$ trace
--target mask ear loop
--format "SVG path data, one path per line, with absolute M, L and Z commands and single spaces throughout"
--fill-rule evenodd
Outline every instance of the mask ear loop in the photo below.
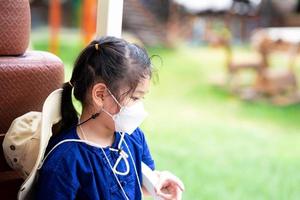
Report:
M 129 173 L 130 169 L 129 163 L 128 160 L 128 154 L 124 151 L 123 151 L 121 147 L 122 147 L 122 144 L 124 140 L 125 134 L 123 133 L 121 133 L 121 137 L 119 142 L 118 145 L 118 149 L 112 149 L 110 150 L 117 151 L 118 151 L 119 155 L 120 155 L 117 160 L 115 164 L 114 165 L 113 169 L 117 174 L 122 175 L 127 175 Z M 117 171 L 117 167 L 122 159 L 124 160 L 126 168 L 126 171 L 125 172 L 121 172 Z
M 103 111 L 111 117 L 113 118 L 113 115 L 111 114 L 103 108 L 102 108 L 100 112 L 94 113 L 96 114 L 91 115 L 91 117 L 84 121 L 76 125 L 79 126 L 85 123 L 91 119 L 95 119 L 96 118 L 100 115 L 101 111 Z M 122 106 L 111 92 L 108 88 L 106 88 L 107 90 L 114 100 L 118 105 L 122 110 L 122 108 L 124 106 Z M 73 86 L 72 84 L 69 80 L 68 84 L 69 82 L 69 86 L 70 84 L 72 88 Z
M 125 151 L 124 151 L 121 149 L 122 143 L 124 140 L 125 133 L 121 133 L 121 137 L 119 142 L 118 145 L 118 149 L 110 148 L 111 151 L 118 151 L 119 155 L 120 155 L 117 160 L 112 169 L 115 173 L 119 175 L 123 175 L 123 176 L 128 174 L 130 170 L 130 168 L 128 160 L 128 156 Z M 117 167 L 122 159 L 124 160 L 126 168 L 126 171 L 124 172 L 119 172 L 117 169 Z M 113 118 L 112 119 L 114 118 L 109 112 L 104 109 L 101 110 Z
M 117 160 L 113 168 L 112 168 L 114 173 L 121 175 L 127 175 L 129 172 L 130 166 L 129 168 L 128 156 L 126 152 L 121 149 L 122 142 L 124 141 L 124 143 L 127 149 L 130 156 L 131 160 L 133 164 L 134 170 L 137 179 L 138 185 L 143 199 L 143 192 L 141 182 L 140 182 L 136 167 L 135 162 L 133 158 L 130 150 L 124 138 L 125 137 L 125 133 L 120 133 L 121 137 L 120 141 L 118 145 L 118 148 L 120 152 L 120 156 L 121 155 Z M 116 169 L 116 168 L 118 164 L 121 160 L 122 158 L 124 159 L 126 166 L 127 169 L 126 172 L 118 172 Z M 112 149 L 110 150 L 117 151 L 116 149 Z M 121 154 L 125 153 L 124 154 L 124 155 Z
M 111 96 L 113 99 L 117 104 L 120 108 L 121 110 L 123 106 L 121 105 L 111 92 L 108 88 L 106 88 L 108 92 Z M 108 115 L 114 120 L 114 116 L 103 108 L 100 110 L 104 112 Z
M 139 187 L 142 197 L 143 199 L 143 192 L 141 182 L 140 182 L 136 167 L 135 163 L 130 150 L 125 140 L 124 141 L 125 145 L 127 149 L 133 164 L 135 173 L 136 175 L 137 180 Z
M 84 142 L 92 145 L 92 146 L 96 146 L 101 149 L 108 163 L 110 168 L 112 171 L 113 175 L 114 175 L 116 180 L 122 191 L 126 200 L 129 200 L 128 196 L 127 196 L 125 191 L 122 186 L 117 176 L 118 173 L 116 173 L 117 171 L 113 169 L 113 168 L 104 150 L 101 146 L 97 145 L 94 145 L 92 143 L 85 139 L 85 140 L 81 141 L 83 140 L 77 140 L 80 142 Z M 81 129 L 81 130 L 84 136 L 84 132 L 81 126 L 78 127 Z M 126 156 L 128 157 L 129 156 L 126 153 L 121 155 Z M 109 149 L 112 150 L 118 151 L 118 150 L 111 148 Z M 128 169 L 127 172 L 128 170 L 127 174 L 129 171 L 129 166 L 126 168 Z M 126 163 L 126 158 L 124 159 L 125 161 Z M 129 165 L 128 162 L 127 160 L 127 164 Z M 51 149 L 50 153 L 52 151 Z M 48 153 L 47 157 L 49 155 Z
M 91 115 L 91 117 L 84 121 L 76 125 L 79 126 L 83 124 L 92 119 L 94 119 L 98 117 L 100 115 L 101 111 L 103 111 L 111 117 L 113 118 L 113 115 L 109 113 L 109 112 L 102 108 L 100 112 L 94 113 L 96 114 Z M 114 100 L 118 105 L 118 107 L 119 105 L 121 109 L 122 107 L 121 105 L 110 91 L 107 87 L 107 90 Z M 71 84 L 70 80 L 68 83 L 71 85 Z M 72 86 L 73 88 L 73 85 Z
M 102 111 L 108 115 L 113 119 L 113 115 L 111 114 L 103 108 L 102 107 Z
M 119 152 L 119 156 L 117 160 L 112 169 L 116 174 L 121 175 L 123 176 L 128 174 L 130 170 L 130 168 L 128 160 L 128 154 L 124 151 L 121 149 L 114 149 L 110 148 L 111 151 L 117 151 Z M 121 172 L 117 170 L 117 166 L 118 166 L 122 159 L 124 160 L 126 168 L 126 171 L 122 172 Z
M 125 191 L 122 186 L 117 176 L 117 175 L 113 169 L 113 168 L 104 150 L 102 149 L 104 148 L 100 148 L 102 151 L 110 167 L 111 168 L 114 175 L 118 183 L 118 184 L 122 191 L 124 195 L 126 200 L 129 200 L 128 196 L 127 196 Z
M 121 109 L 123 107 L 115 97 L 107 87 L 108 94 L 109 93 L 114 100 L 119 106 Z

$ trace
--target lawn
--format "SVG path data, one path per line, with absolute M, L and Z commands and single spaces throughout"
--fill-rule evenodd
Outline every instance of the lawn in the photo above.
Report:
M 222 90 L 211 85 L 210 78 L 224 71 L 222 51 L 205 47 L 188 47 L 183 45 L 173 50 L 161 48 L 148 48 L 149 54 L 158 54 L 162 59 L 162 65 L 157 57 L 153 61 L 158 71 L 159 81 L 152 86 L 150 94 L 145 99 L 146 108 L 150 114 L 148 118 L 142 126 L 147 138 L 158 170 L 170 170 L 182 179 L 186 188 L 183 199 L 193 200 L 197 199 L 214 200 L 252 200 L 256 199 L 289 200 L 295 200 L 300 198 L 300 122 L 300 105 L 296 105 L 284 107 L 276 107 L 263 102 L 259 103 L 244 102 Z M 64 36 L 62 40 L 59 55 L 66 67 L 66 80 L 69 80 L 73 63 L 81 47 L 76 37 Z M 33 48 L 43 50 L 47 49 L 47 40 L 43 37 L 38 37 L 33 34 Z M 249 48 L 235 48 L 237 57 L 244 57 L 248 52 Z M 273 63 L 285 62 L 276 57 Z

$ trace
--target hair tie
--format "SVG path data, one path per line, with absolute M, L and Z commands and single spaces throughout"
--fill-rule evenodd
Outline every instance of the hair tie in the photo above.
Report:
M 68 80 L 68 84 L 72 87 L 74 87 L 72 83 L 69 81 Z
M 98 50 L 99 50 L 99 44 L 97 44 L 99 43 L 95 44 L 95 49 Z

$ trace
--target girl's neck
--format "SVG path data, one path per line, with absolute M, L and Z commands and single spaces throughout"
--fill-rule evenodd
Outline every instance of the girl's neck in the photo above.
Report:
M 114 131 L 106 127 L 103 122 L 103 113 L 102 113 L 95 119 L 91 119 L 87 122 L 81 125 L 81 130 L 80 127 L 77 127 L 77 131 L 78 135 L 81 139 L 85 139 L 92 142 L 96 143 L 103 147 L 110 146 L 113 144 L 114 138 Z M 80 117 L 80 122 L 84 121 L 91 117 L 91 114 L 84 111 Z

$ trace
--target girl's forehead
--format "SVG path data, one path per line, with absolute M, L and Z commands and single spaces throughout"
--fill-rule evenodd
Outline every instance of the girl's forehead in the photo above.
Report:
M 150 79 L 146 78 L 141 80 L 140 81 L 135 89 L 132 93 L 133 94 L 137 94 L 142 93 L 140 94 L 145 94 L 149 92 L 150 84 Z M 121 94 L 125 94 L 131 89 L 127 87 L 122 87 L 120 91 L 121 91 Z
M 147 93 L 149 92 L 150 84 L 150 79 L 148 78 L 144 78 L 146 79 L 142 79 L 137 86 L 137 87 L 134 92 L 137 93 Z

